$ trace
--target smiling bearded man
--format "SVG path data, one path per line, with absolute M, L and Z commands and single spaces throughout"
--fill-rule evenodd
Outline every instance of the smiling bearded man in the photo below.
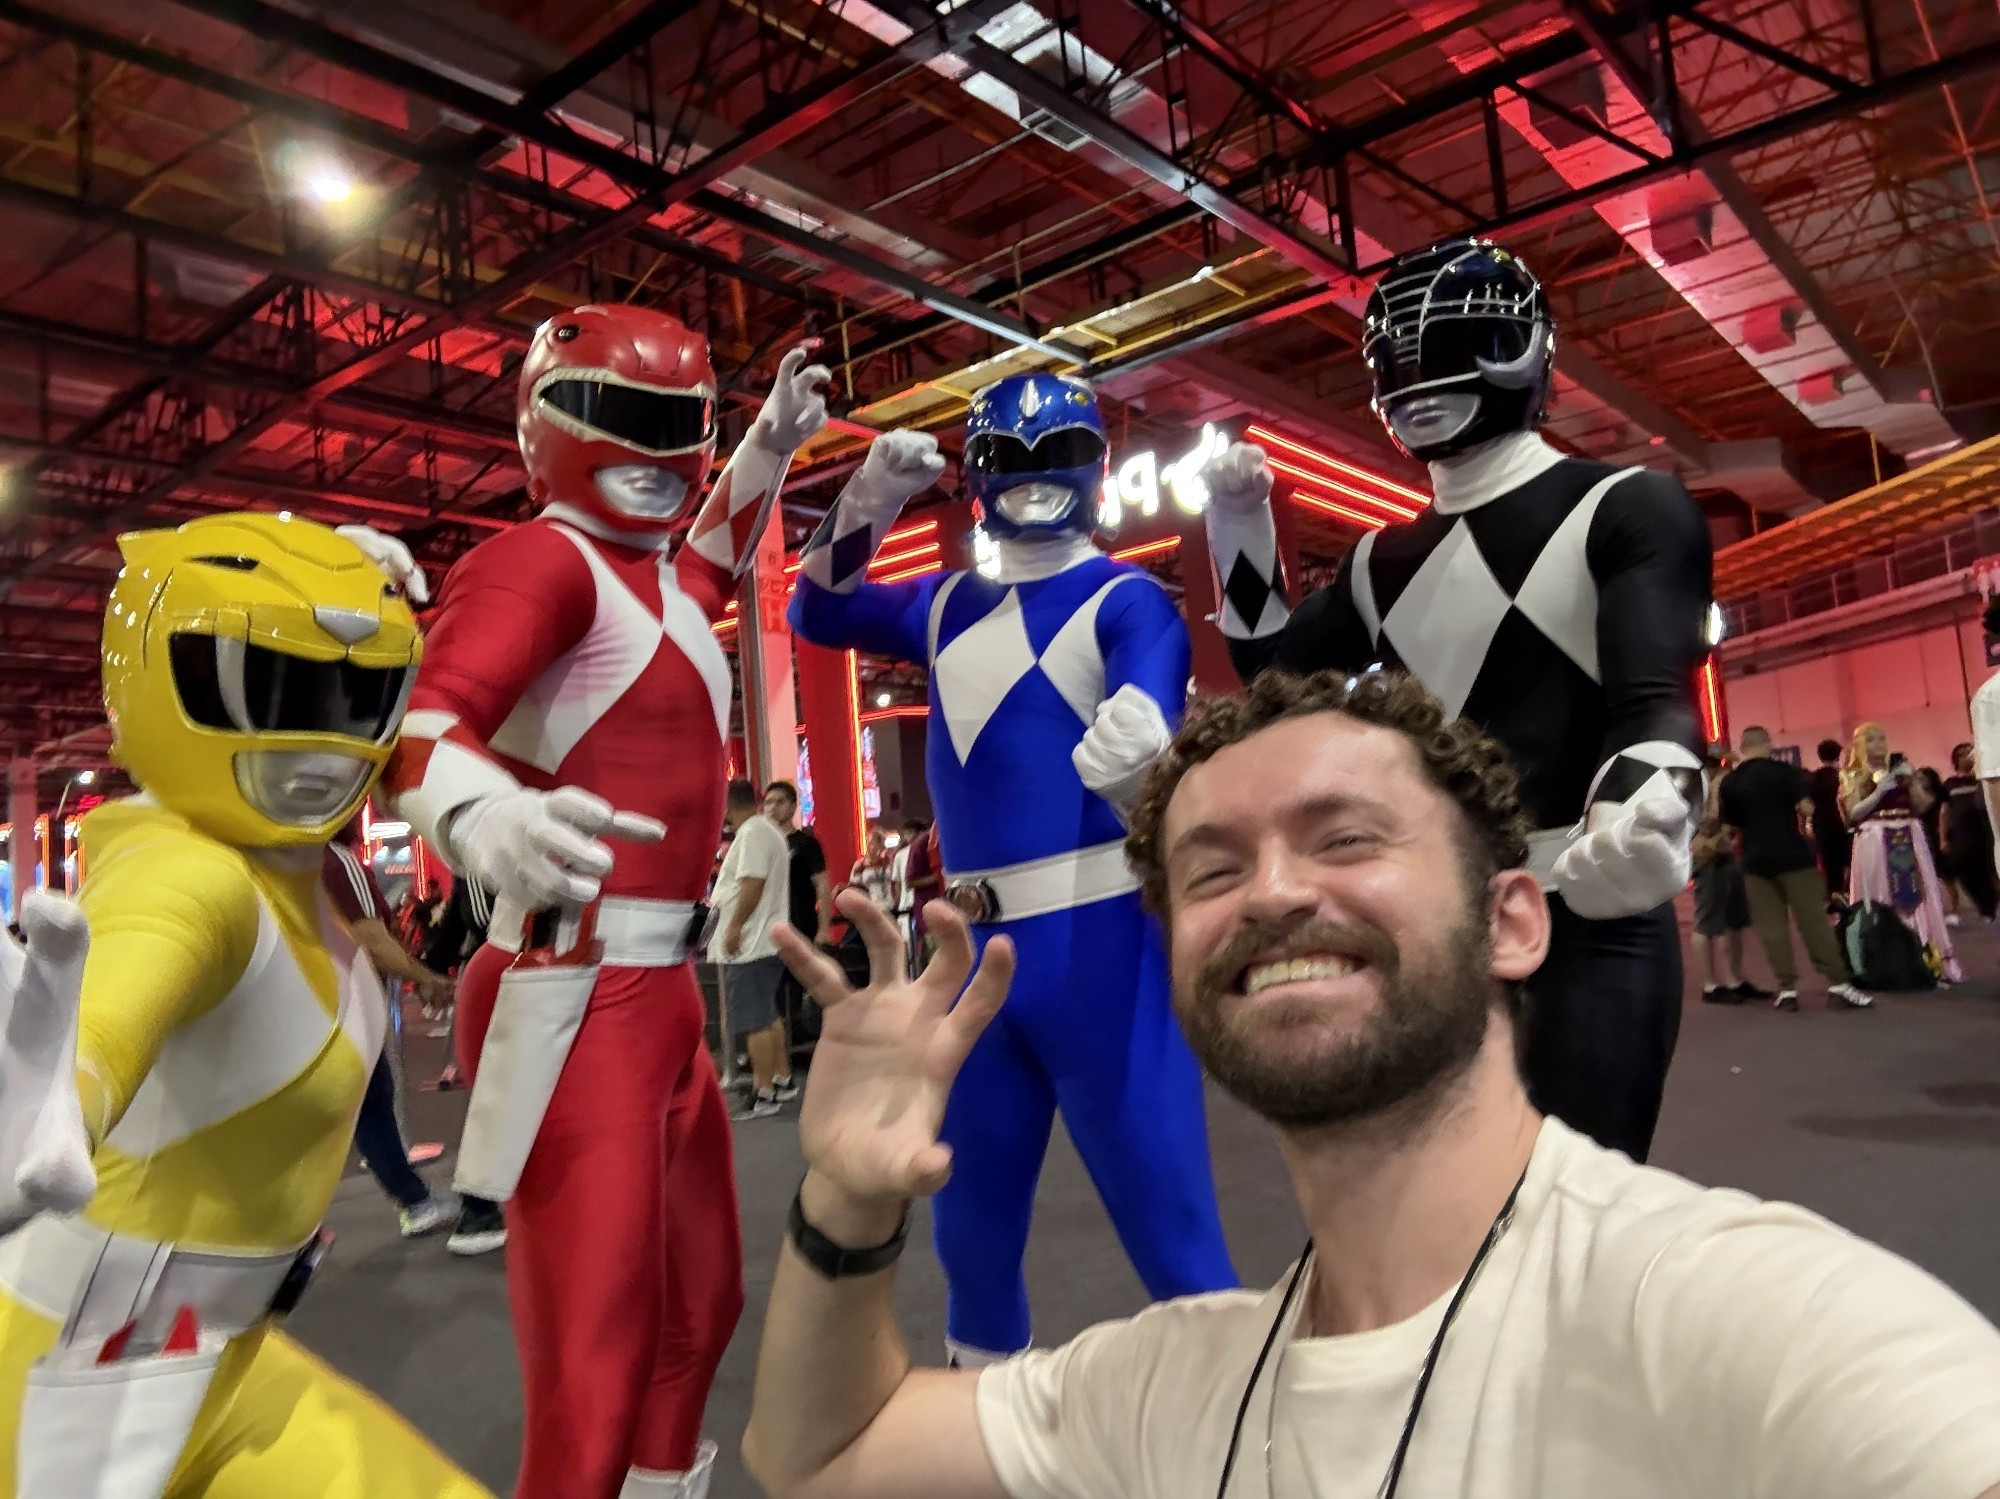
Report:
M 1269 1290 L 1182 1297 L 980 1372 L 913 1370 L 895 1325 L 893 1275 L 913 1196 L 934 1192 L 953 1164 L 937 1133 L 957 1067 L 1005 998 L 1013 950 L 1000 936 L 975 970 L 965 921 L 942 901 L 929 907 L 938 956 L 912 981 L 890 918 L 853 892 L 840 901 L 867 939 L 874 977 L 861 993 L 795 932 L 778 936 L 779 951 L 827 1011 L 799 1121 L 807 1165 L 773 1286 L 744 1456 L 775 1499 L 1601 1499 L 2000 1499 L 2000 1333 L 1926 1273 L 1800 1209 L 1693 1184 L 1605 1148 L 1531 1107 L 1516 1058 L 1521 986 L 1549 950 L 1550 912 L 1527 862 L 1519 786 L 1500 746 L 1401 674 L 1266 676 L 1241 700 L 1198 704 L 1133 807 L 1128 853 L 1168 934 L 1180 1020 L 1218 1081 L 1272 1123 L 1312 1240 L 1284 1282 Z

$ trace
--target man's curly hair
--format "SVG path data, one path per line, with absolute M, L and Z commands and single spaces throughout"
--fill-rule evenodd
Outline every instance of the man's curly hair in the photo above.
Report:
M 1268 669 L 1254 680 L 1246 698 L 1212 697 L 1194 703 L 1168 751 L 1155 764 L 1133 809 L 1125 852 L 1142 879 L 1146 905 L 1164 922 L 1169 920 L 1163 829 L 1168 804 L 1188 770 L 1276 722 L 1321 713 L 1336 713 L 1399 732 L 1411 742 L 1430 781 L 1457 805 L 1471 888 L 1482 888 L 1494 873 L 1526 864 L 1529 823 L 1520 800 L 1518 777 L 1503 747 L 1463 717 L 1446 723 L 1441 703 L 1414 678 L 1402 672 L 1373 671 L 1357 676 L 1326 670 L 1305 677 Z

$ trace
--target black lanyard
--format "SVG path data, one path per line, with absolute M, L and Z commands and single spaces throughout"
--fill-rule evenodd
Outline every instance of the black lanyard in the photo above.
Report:
M 1448 1304 L 1425 1357 L 1395 1451 L 1378 1492 L 1378 1499 L 1394 1499 L 1418 1419 L 1448 1332 L 1478 1272 L 1510 1222 L 1527 1173 L 1525 1166 L 1486 1234 Z M 1225 1499 L 1240 1447 L 1245 1421 L 1266 1365 L 1285 1327 L 1311 1259 L 1312 1244 L 1309 1239 L 1288 1281 L 1276 1316 L 1259 1351 L 1236 1414 L 1215 1499 Z

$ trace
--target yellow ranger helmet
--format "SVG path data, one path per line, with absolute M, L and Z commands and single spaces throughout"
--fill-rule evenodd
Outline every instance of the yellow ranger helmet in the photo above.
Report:
M 102 657 L 105 703 L 114 734 L 113 756 L 154 799 L 218 839 L 243 847 L 320 844 L 346 821 L 371 789 L 394 745 L 422 651 L 416 619 L 400 592 L 358 546 L 318 523 L 283 514 L 241 513 L 204 517 L 174 529 L 129 533 L 118 540 L 125 564 L 108 598 Z

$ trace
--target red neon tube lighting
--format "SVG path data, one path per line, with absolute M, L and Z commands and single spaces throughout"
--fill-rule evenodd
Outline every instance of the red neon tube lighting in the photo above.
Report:
M 1401 519 L 1414 519 L 1419 512 L 1408 508 L 1391 499 L 1355 488 L 1336 479 L 1314 473 L 1276 458 L 1267 458 L 1267 465 L 1275 471 L 1316 486 L 1329 488 L 1357 501 L 1378 507 Z
M 1380 474 L 1345 462 L 1323 452 L 1283 436 L 1260 424 L 1253 424 L 1245 430 L 1247 438 L 1260 444 L 1278 447 L 1306 461 L 1376 486 L 1408 499 L 1421 508 L 1431 504 L 1431 497 Z
M 936 529 L 938 522 L 933 519 L 915 523 L 892 531 L 882 541 L 881 548 L 886 549 L 902 542 L 931 535 Z M 785 571 L 787 576 L 795 575 L 802 567 L 802 559 L 796 559 L 788 564 Z
M 1345 520 L 1360 524 L 1371 530 L 1384 529 L 1390 522 L 1386 517 L 1360 512 L 1321 497 L 1296 490 L 1293 497 L 1296 503 L 1334 515 Z
M 1175 535 L 1110 553 L 1114 560 L 1134 561 L 1165 554 L 1178 548 L 1181 543 L 1181 536 Z
M 942 569 L 942 561 L 935 558 L 929 561 L 904 570 L 871 578 L 870 581 L 882 583 L 892 583 L 937 572 Z
M 1719 666 L 1716 658 L 1712 653 L 1704 661 L 1699 673 L 1702 689 L 1701 704 L 1703 711 L 1705 737 L 1711 743 L 1720 742 L 1725 737 L 1720 693 Z
M 856 849 L 864 854 L 867 847 L 867 814 L 865 806 L 865 784 L 863 770 L 862 736 L 859 712 L 861 699 L 858 683 L 857 653 L 851 650 L 845 653 L 850 717 L 849 729 L 851 742 Z

